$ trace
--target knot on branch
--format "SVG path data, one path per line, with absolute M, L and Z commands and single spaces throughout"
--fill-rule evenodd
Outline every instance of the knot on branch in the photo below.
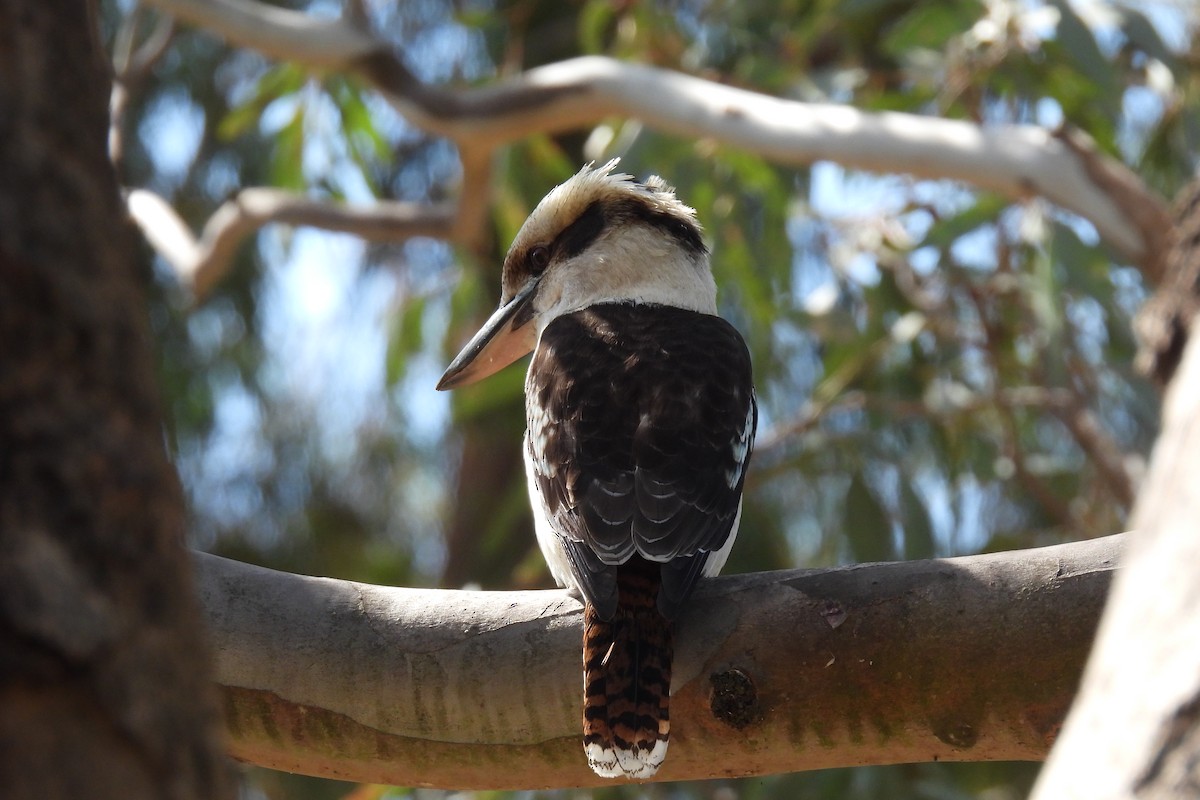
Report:
M 933 733 L 938 739 L 955 749 L 964 750 L 974 747 L 978 740 L 979 734 L 976 726 L 965 722 L 944 722 L 933 726 Z
M 756 686 L 748 674 L 737 668 L 731 668 L 724 671 L 713 673 L 710 677 L 712 688 L 710 699 L 710 711 L 716 719 L 735 729 L 741 730 L 758 720 L 761 716 Z

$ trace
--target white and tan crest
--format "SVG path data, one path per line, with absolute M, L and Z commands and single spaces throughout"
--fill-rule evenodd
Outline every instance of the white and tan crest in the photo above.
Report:
M 657 175 L 651 176 L 643 183 L 630 174 L 612 172 L 619 164 L 620 158 L 614 158 L 598 168 L 589 163 L 569 179 L 553 189 L 539 202 L 513 243 L 513 248 L 551 237 L 566 223 L 575 220 L 594 202 L 618 202 L 626 198 L 643 204 L 654 211 L 669 214 L 689 223 L 699 230 L 695 210 L 676 199 L 673 187 Z
M 544 274 L 534 302 L 540 327 L 559 315 L 603 302 L 629 302 L 677 306 L 706 313 L 716 313 L 715 287 L 695 210 L 676 199 L 673 188 L 657 175 L 640 182 L 629 174 L 614 172 L 619 160 L 614 159 L 599 167 L 589 164 L 545 196 L 520 230 L 504 262 L 504 298 L 513 297 L 530 277 L 527 265 L 530 251 L 552 243 L 581 220 L 601 209 L 604 221 L 584 250 L 551 263 Z

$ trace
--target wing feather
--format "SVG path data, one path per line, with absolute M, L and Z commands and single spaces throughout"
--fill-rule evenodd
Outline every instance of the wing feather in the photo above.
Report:
M 543 331 L 528 378 L 531 455 L 549 525 L 562 541 L 579 588 L 602 614 L 616 603 L 615 567 L 636 554 L 663 564 L 659 610 L 672 619 L 704 570 L 707 554 L 722 549 L 734 531 L 757 418 L 748 352 L 737 330 L 718 317 L 664 306 L 605 304 L 557 318 Z

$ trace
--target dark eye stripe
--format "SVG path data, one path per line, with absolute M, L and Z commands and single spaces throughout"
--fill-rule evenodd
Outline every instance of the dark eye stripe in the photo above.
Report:
M 636 201 L 623 201 L 606 207 L 599 200 L 591 204 L 552 241 L 550 249 L 556 260 L 571 258 L 583 252 L 616 220 L 635 220 L 659 229 L 672 237 L 686 250 L 698 254 L 706 250 L 698 226 L 669 213 L 656 210 Z M 535 275 L 542 270 L 533 267 L 532 271 Z
M 672 237 L 686 250 L 694 254 L 699 254 L 706 251 L 699 226 L 668 212 L 657 210 L 643 203 L 631 200 L 623 200 L 609 207 L 609 217 L 614 220 L 623 218 L 636 220 L 656 228 Z
M 601 203 L 597 201 L 592 203 L 568 226 L 555 238 L 551 249 L 561 258 L 571 258 L 581 253 L 597 239 L 607 225 L 607 220 Z

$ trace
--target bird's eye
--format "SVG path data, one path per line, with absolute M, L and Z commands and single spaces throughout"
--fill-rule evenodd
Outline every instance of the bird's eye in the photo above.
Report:
M 548 249 L 544 246 L 536 246 L 529 251 L 528 259 L 531 270 L 534 275 L 540 275 L 548 266 L 550 262 L 550 254 Z

